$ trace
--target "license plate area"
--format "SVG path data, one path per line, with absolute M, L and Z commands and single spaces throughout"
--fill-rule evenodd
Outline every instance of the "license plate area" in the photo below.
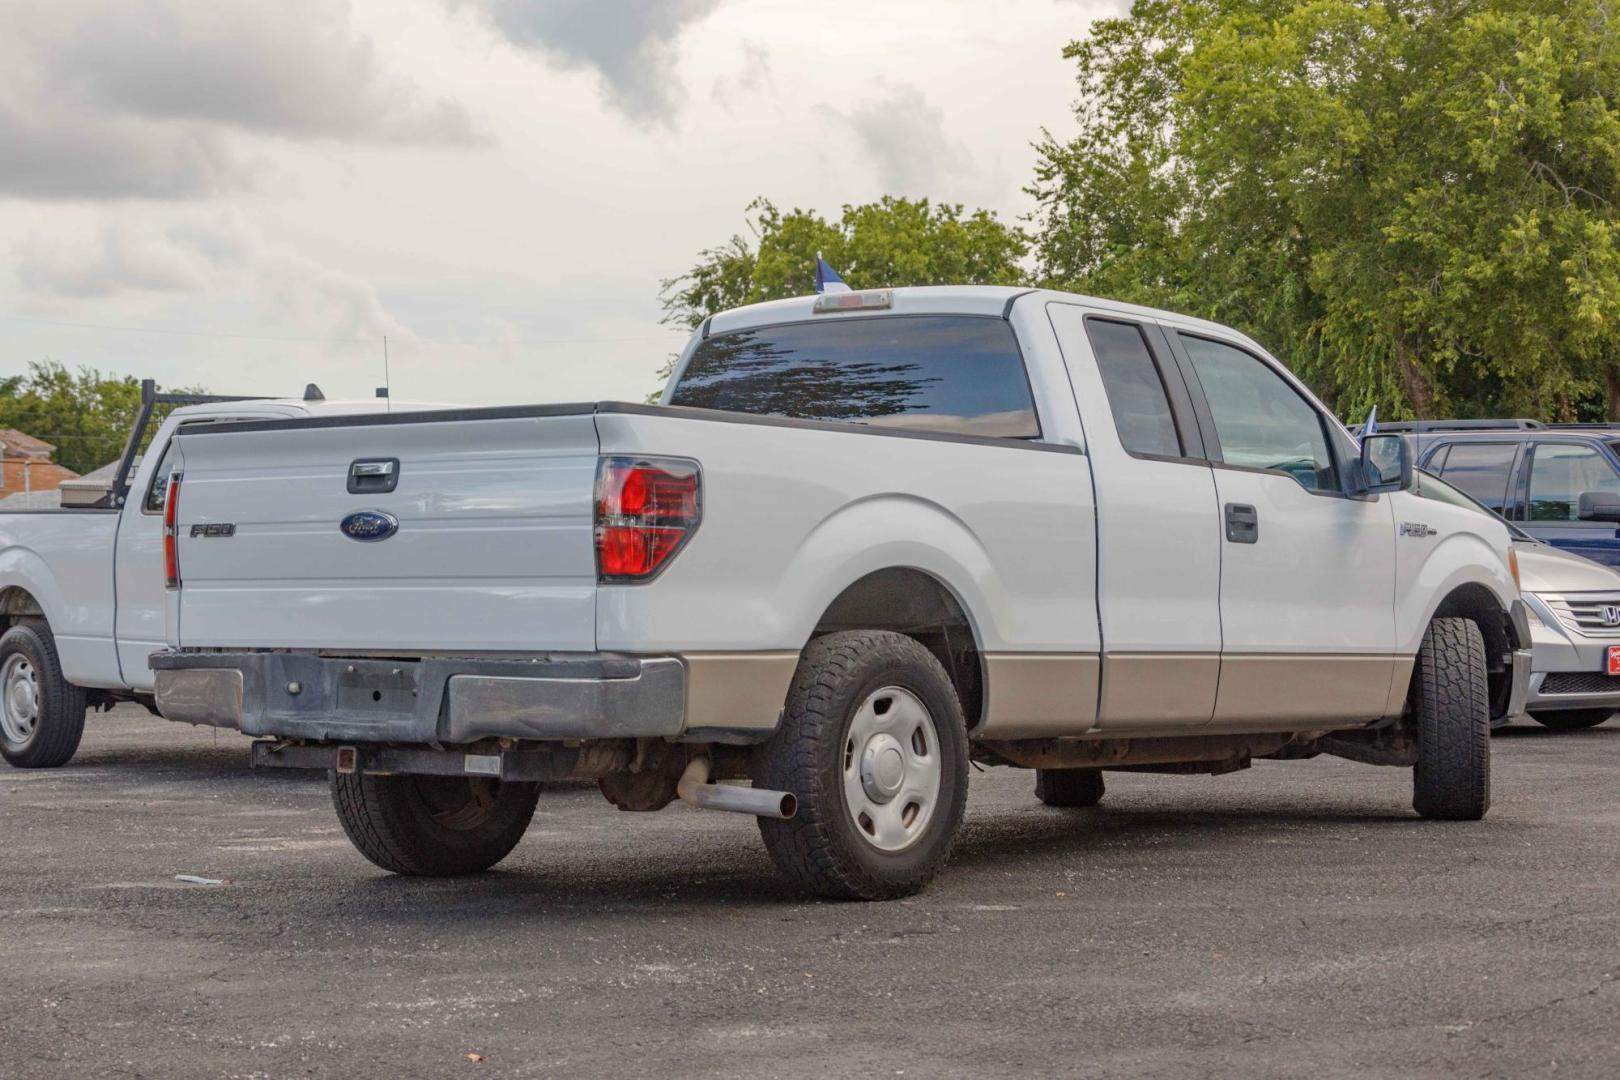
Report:
M 1607 660 L 1606 673 L 1611 676 L 1620 676 L 1620 645 L 1610 645 L 1607 649 Z
M 418 691 L 415 664 L 358 663 L 349 665 L 339 672 L 337 682 L 337 707 L 346 712 L 365 712 L 370 711 L 394 713 L 415 711 Z

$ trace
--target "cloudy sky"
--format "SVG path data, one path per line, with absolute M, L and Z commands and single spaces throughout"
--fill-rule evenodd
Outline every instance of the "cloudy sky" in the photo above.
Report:
M 1043 125 L 1066 131 L 1074 82 L 1060 49 L 1121 0 L 893 0 L 873 4 L 770 0 L 0 0 L 0 374 L 43 358 L 228 392 L 293 393 L 313 379 L 332 396 L 367 396 L 382 379 L 386 335 L 395 397 L 478 403 L 642 397 L 683 335 L 659 326 L 658 283 L 743 226 L 743 209 L 754 196 L 826 212 L 889 192 L 988 207 L 1010 218 L 1026 213 L 1031 141 Z

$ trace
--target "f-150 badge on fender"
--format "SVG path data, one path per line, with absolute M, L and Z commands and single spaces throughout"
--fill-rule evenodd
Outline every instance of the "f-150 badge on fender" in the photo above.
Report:
M 398 528 L 398 521 L 393 515 L 378 511 L 359 511 L 344 518 L 340 524 L 340 531 L 349 538 L 364 542 L 375 542 L 385 540 L 394 534 Z

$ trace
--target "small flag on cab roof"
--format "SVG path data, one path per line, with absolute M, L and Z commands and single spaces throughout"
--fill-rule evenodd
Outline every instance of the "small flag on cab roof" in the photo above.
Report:
M 828 293 L 850 292 L 850 288 L 837 273 L 826 262 L 818 251 L 816 259 L 816 290 L 817 294 Z

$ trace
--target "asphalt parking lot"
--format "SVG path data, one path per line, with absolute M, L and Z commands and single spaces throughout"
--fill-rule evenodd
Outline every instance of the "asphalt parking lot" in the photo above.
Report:
M 1516 729 L 1495 739 L 1495 808 L 1483 824 L 1423 824 L 1409 814 L 1409 774 L 1330 760 L 1267 764 L 1223 778 L 1111 774 L 1104 809 L 1062 812 L 1035 803 L 1030 773 L 975 773 L 965 833 L 949 870 L 921 897 L 889 904 L 806 903 L 778 884 L 749 819 L 675 806 L 653 816 L 617 813 L 590 788 L 548 793 L 527 839 L 499 871 L 470 880 L 416 881 L 387 877 L 357 856 L 339 831 L 321 775 L 250 773 L 243 738 L 175 726 L 126 707 L 92 719 L 79 759 L 58 772 L 0 771 L 5 841 L 0 896 L 0 1076 L 959 1076 L 1016 1075 L 1613 1076 L 1620 1064 L 1620 722 L 1575 735 Z M 229 880 L 224 886 L 179 883 L 177 873 Z

